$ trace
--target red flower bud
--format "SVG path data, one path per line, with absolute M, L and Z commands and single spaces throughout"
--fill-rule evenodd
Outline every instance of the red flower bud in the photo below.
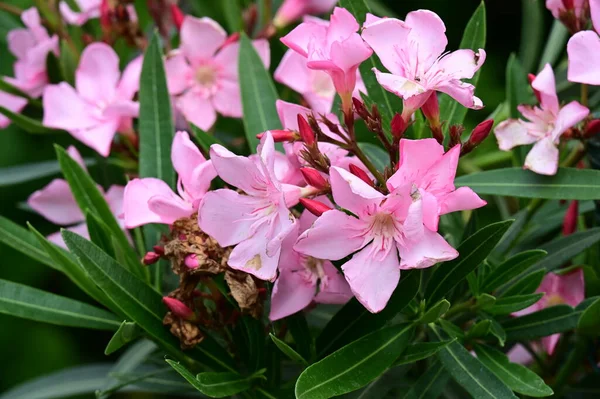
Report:
M 162 256 L 164 255 L 164 248 L 163 246 L 155 245 L 153 248 L 154 252 Z
M 307 184 L 316 188 L 320 190 L 324 190 L 329 188 L 329 184 L 325 178 L 315 169 L 307 167 L 300 168 L 300 170 Z
M 574 0 L 562 0 L 563 5 L 566 10 L 573 10 L 575 7 Z
M 199 265 L 199 263 L 197 259 L 197 255 L 195 254 L 190 254 L 186 256 L 184 262 L 185 266 L 189 268 L 190 269 L 194 269 L 198 267 Z
M 353 164 L 349 164 L 349 170 L 351 173 L 359 178 L 369 185 L 374 186 L 373 182 L 367 173 L 361 168 Z
M 591 137 L 595 135 L 600 132 L 600 119 L 593 119 L 587 123 L 584 129 L 584 137 L 587 138 Z
M 578 201 L 575 200 L 570 203 L 565 215 L 563 223 L 563 236 L 567 236 L 574 233 L 577 229 L 578 211 Z
M 171 14 L 172 20 L 178 31 L 180 30 L 183 22 L 184 16 L 183 12 L 181 10 L 176 4 L 172 4 L 170 7 Z
M 146 265 L 150 265 L 156 263 L 160 258 L 162 256 L 154 252 L 149 252 L 147 253 L 146 253 L 142 260 L 143 264 Z
M 163 297 L 162 300 L 163 302 L 173 314 L 185 320 L 192 321 L 198 320 L 196 314 L 187 306 L 184 303 L 177 299 L 169 297 Z
M 314 145 L 316 141 L 314 133 L 310 126 L 306 120 L 302 115 L 298 114 L 297 118 L 299 130 L 300 137 L 306 144 L 306 145 L 310 146 Z
M 352 99 L 355 111 L 361 118 L 365 119 L 369 117 L 369 113 L 365 106 L 363 102 L 358 99 L 354 97 Z
M 398 140 L 401 138 L 406 130 L 407 126 L 406 122 L 404 120 L 400 114 L 396 113 L 392 119 L 391 122 L 391 131 L 394 138 Z
M 283 142 L 294 141 L 298 139 L 298 137 L 294 132 L 286 130 L 269 130 L 274 140 L 274 142 Z M 265 133 L 261 133 L 256 136 L 259 140 L 262 139 Z
M 475 127 L 470 136 L 469 141 L 472 145 L 476 146 L 485 140 L 490 133 L 494 123 L 494 119 L 490 119 L 482 122 Z
M 108 0 L 102 0 L 100 7 L 100 23 L 102 28 L 106 30 L 106 29 L 110 29 L 111 26 L 110 7 Z
M 330 207 L 318 201 L 312 199 L 300 198 L 299 200 L 302 205 L 310 212 L 316 216 L 320 216 L 325 212 L 333 209 Z
M 440 112 L 439 107 L 438 98 L 434 91 L 423 105 L 421 109 L 428 121 L 432 124 L 438 125 L 439 123 Z

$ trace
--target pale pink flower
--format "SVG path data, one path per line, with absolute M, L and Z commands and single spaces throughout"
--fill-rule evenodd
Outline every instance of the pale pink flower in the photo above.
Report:
M 215 124 L 217 113 L 230 117 L 238 118 L 242 117 L 242 108 L 238 72 L 238 64 L 239 42 L 228 42 L 226 33 L 218 23 L 207 17 L 201 18 L 186 16 L 181 27 L 181 43 L 180 48 L 172 53 L 167 59 L 165 64 L 169 89 L 170 93 L 177 96 L 176 105 L 187 120 L 203 130 L 208 130 Z M 268 69 L 270 54 L 269 45 L 266 40 L 255 40 L 253 44 L 264 64 Z
M 544 293 L 544 296 L 536 303 L 527 308 L 514 313 L 513 316 L 523 316 L 555 305 L 564 304 L 575 307 L 585 299 L 585 286 L 583 269 L 579 268 L 575 270 L 561 275 L 553 273 L 547 273 L 535 293 Z M 542 338 L 542 346 L 549 355 L 552 355 L 561 334 L 554 334 L 549 336 Z
M 589 110 L 575 100 L 560 108 L 556 91 L 554 74 L 550 65 L 547 64 L 532 82 L 532 87 L 540 97 L 540 106 L 519 105 L 518 109 L 527 120 L 510 119 L 499 124 L 494 131 L 501 150 L 507 151 L 516 146 L 536 143 L 525 159 L 524 169 L 529 169 L 539 174 L 550 175 L 556 174 L 558 168 L 559 152 L 557 145 L 563 133 L 583 120 L 589 114 Z
M 103 43 L 92 43 L 83 52 L 75 76 L 75 88 L 64 82 L 57 85 L 50 85 L 45 89 L 43 100 L 44 114 L 43 123 L 47 126 L 66 130 L 77 139 L 105 157 L 109 155 L 112 140 L 117 132 L 130 133 L 132 128 L 132 119 L 139 114 L 139 103 L 132 100 L 138 89 L 142 63 L 142 57 L 135 58 L 120 75 L 118 56 L 111 47 Z
M 26 203 L 36 212 L 54 224 L 61 226 L 86 238 L 90 238 L 87 228 L 84 215 L 79 208 L 67 181 L 63 179 L 54 179 L 45 187 L 31 194 Z M 124 228 L 120 216 L 123 211 L 123 200 L 124 186 L 113 185 L 104 193 L 104 197 L 107 202 L 110 209 L 123 229 Z M 85 164 L 80 154 L 75 147 L 72 146 L 67 149 L 67 153 L 81 166 L 85 169 Z M 50 241 L 64 248 L 67 248 L 59 231 L 48 236 Z M 101 187 L 98 188 L 103 191 Z
M 68 24 L 80 26 L 87 22 L 89 19 L 100 18 L 102 0 L 74 0 L 78 8 L 78 12 L 73 10 L 66 1 L 62 1 L 59 3 L 59 7 L 62 17 Z
M 4 107 L 10 111 L 17 113 L 21 111 L 27 104 L 28 102 L 25 98 L 0 91 L 0 107 Z M 0 129 L 4 128 L 10 125 L 11 120 L 2 114 L 0 114 Z
M 320 70 L 309 69 L 307 65 L 308 61 L 305 57 L 292 50 L 288 50 L 285 54 L 274 73 L 274 79 L 278 82 L 284 84 L 300 94 L 308 104 L 313 111 L 318 114 L 327 114 L 331 112 L 336 92 L 332 79 L 327 73 Z M 367 93 L 366 88 L 359 72 L 357 69 L 356 84 L 352 97 L 361 98 L 360 93 Z
M 132 228 L 151 223 L 171 224 L 178 219 L 188 217 L 198 210 L 199 204 L 210 188 L 211 181 L 217 176 L 211 160 L 206 160 L 194 143 L 190 139 L 188 133 L 184 132 L 176 132 L 171 149 L 171 158 L 173 166 L 178 175 L 177 194 L 162 180 L 155 178 L 132 179 L 125 188 L 124 211 L 125 226 Z
M 572 36 L 567 44 L 568 60 L 568 80 L 574 82 L 596 85 L 600 85 L 600 38 L 597 32 L 600 32 L 600 0 L 590 0 L 589 3 L 593 25 L 595 32 L 591 30 L 579 32 Z
M 387 180 L 387 185 L 390 191 L 408 184 L 412 187 L 413 192 L 418 191 L 423 205 L 423 221 L 426 227 L 433 231 L 438 229 L 439 216 L 456 211 L 475 209 L 483 206 L 487 203 L 468 187 L 462 187 L 455 190 L 454 180 L 460 155 L 460 146 L 455 146 L 444 154 L 444 147 L 434 139 L 411 140 L 401 139 L 400 144 L 400 159 L 398 170 Z
M 211 160 L 220 178 L 230 185 L 240 189 L 244 194 L 228 189 L 222 189 L 210 192 L 205 195 L 198 212 L 200 228 L 216 240 L 222 247 L 236 245 L 231 254 L 228 263 L 230 267 L 252 274 L 258 278 L 271 281 L 275 279 L 283 241 L 292 231 L 297 220 L 287 208 L 297 204 L 301 194 L 300 188 L 280 183 L 275 174 L 275 152 L 274 142 L 270 132 L 266 132 L 258 147 L 258 157 L 249 158 L 236 155 L 220 145 L 212 145 L 210 150 Z
M 334 7 L 338 0 L 285 0 L 278 10 L 272 23 L 278 28 L 282 28 L 306 15 L 313 15 L 322 14 L 330 11 Z
M 363 30 L 362 37 L 369 44 L 390 73 L 384 73 L 374 69 L 378 82 L 387 90 L 403 98 L 405 103 L 403 114 L 405 120 L 416 110 L 421 107 L 434 91 L 439 91 L 447 94 L 466 107 L 476 109 L 482 108 L 482 101 L 474 95 L 475 87 L 462 81 L 462 79 L 471 79 L 485 61 L 486 53 L 482 48 L 476 53 L 471 50 L 464 49 L 448 53 L 444 53 L 448 42 L 445 34 L 446 28 L 440 17 L 433 12 L 426 10 L 418 10 L 407 14 L 405 21 L 392 18 L 379 18 L 369 14 Z
M 515 363 L 525 365 L 530 364 L 533 359 L 532 355 L 520 344 L 515 344 L 507 353 L 510 363 Z
M 371 312 L 379 312 L 384 308 L 399 282 L 401 270 L 429 267 L 439 262 L 456 258 L 459 254 L 439 234 L 428 229 L 423 223 L 423 203 L 417 191 L 411 194 L 412 187 L 408 185 L 397 188 L 388 195 L 382 194 L 354 175 L 338 167 L 332 167 L 330 171 L 330 180 L 334 200 L 337 205 L 351 212 L 357 216 L 351 216 L 339 210 L 329 210 L 322 214 L 309 230 L 305 231 L 299 238 L 294 248 L 298 252 L 320 259 L 339 260 L 354 253 L 351 259 L 342 266 L 345 277 L 358 300 Z
M 279 266 L 279 275 L 273 287 L 271 299 L 271 308 L 269 318 L 273 320 L 281 319 L 304 309 L 312 302 L 330 304 L 345 304 L 353 295 L 349 286 L 343 276 L 330 261 L 318 259 L 296 252 L 293 248 L 299 234 L 308 229 L 317 218 L 308 211 L 303 211 L 296 228 L 283 242 Z M 332 206 L 325 196 L 317 199 Z
M 335 7 L 329 23 L 314 18 L 308 19 L 280 40 L 287 46 L 309 60 L 306 65 L 309 69 L 325 71 L 331 76 L 335 88 L 341 97 L 343 106 L 347 109 L 351 104 L 351 97 L 356 85 L 357 70 L 360 64 L 371 56 L 372 50 L 366 45 L 357 32 L 360 27 L 355 18 L 346 9 Z

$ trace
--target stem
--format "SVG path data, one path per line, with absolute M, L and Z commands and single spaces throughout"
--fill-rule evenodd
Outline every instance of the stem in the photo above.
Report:
M 581 84 L 581 104 L 585 106 L 586 107 L 588 107 L 588 85 L 584 84 Z
M 11 5 L 3 3 L 0 2 L 0 10 L 2 10 L 14 15 L 19 16 L 20 16 L 23 11 L 21 8 Z
M 381 187 L 385 188 L 385 180 L 382 174 L 378 170 L 375 166 L 366 156 L 358 146 L 354 140 L 351 145 L 350 151 L 364 164 L 377 180 L 381 186 Z
M 445 313 L 444 318 L 448 319 L 452 316 L 465 312 L 472 310 L 473 303 L 471 301 L 467 301 L 467 302 L 460 303 L 454 306 L 453 306 Z

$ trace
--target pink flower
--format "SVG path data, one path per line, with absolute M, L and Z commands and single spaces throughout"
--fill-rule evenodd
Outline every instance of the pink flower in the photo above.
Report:
M 80 12 L 73 11 L 66 1 L 60 1 L 59 7 L 62 17 L 67 23 L 72 25 L 81 26 L 90 19 L 99 18 L 100 16 L 100 11 L 102 0 L 74 0 Z
M 574 307 L 584 300 L 585 294 L 584 274 L 582 269 L 580 268 L 562 275 L 552 273 L 547 273 L 536 292 L 539 293 L 544 293 L 544 296 L 536 303 L 527 308 L 514 313 L 513 316 L 522 316 L 553 306 L 560 304 L 565 304 Z M 552 355 L 561 334 L 554 334 L 549 336 L 542 338 L 542 345 L 548 354 Z
M 26 106 L 28 102 L 25 98 L 0 91 L 0 106 L 5 108 L 13 112 L 18 113 Z M 2 114 L 0 114 L 0 129 L 5 128 L 11 124 L 11 120 Z
M 239 42 L 226 42 L 227 37 L 226 33 L 218 23 L 207 17 L 201 18 L 186 16 L 181 27 L 181 46 L 166 61 L 166 71 L 170 93 L 177 96 L 176 105 L 187 120 L 204 130 L 210 129 L 216 121 L 217 112 L 225 116 L 237 118 L 242 117 L 241 97 L 238 76 L 238 64 Z M 269 46 L 267 40 L 257 40 L 253 43 L 264 64 L 268 68 L 270 53 Z
M 285 54 L 274 73 L 274 80 L 285 85 L 302 95 L 304 99 L 315 113 L 320 114 L 330 114 L 336 92 L 332 79 L 327 73 L 320 70 L 309 69 L 307 65 L 308 61 L 305 57 L 292 50 L 288 50 Z M 356 84 L 352 96 L 360 99 L 360 93 L 367 93 L 366 88 L 358 70 L 357 69 Z
M 28 198 L 27 203 L 32 209 L 54 224 L 61 226 L 70 226 L 66 229 L 76 233 L 86 238 L 89 238 L 87 227 L 85 222 L 85 218 L 78 205 L 66 180 L 62 179 L 54 179 L 46 186 L 40 190 L 36 191 Z M 121 224 L 121 219 L 118 217 L 122 214 L 124 186 L 112 185 L 105 194 L 105 199 L 112 212 Z M 72 146 L 67 149 L 68 154 L 79 164 L 85 169 L 85 164 L 79 153 L 75 147 Z M 59 231 L 48 236 L 50 241 L 64 248 L 67 248 Z
M 47 126 L 66 130 L 73 136 L 105 157 L 109 155 L 112 140 L 117 131 L 127 133 L 131 131 L 132 118 L 137 117 L 139 112 L 139 103 L 133 101 L 133 97 L 138 90 L 142 61 L 141 57 L 134 59 L 127 67 L 121 76 L 119 69 L 119 58 L 111 47 L 103 43 L 93 43 L 84 49 L 75 77 L 75 88 L 64 82 L 57 85 L 50 85 L 45 89 L 43 98 L 44 116 L 43 123 Z
M 297 204 L 301 193 L 298 187 L 282 184 L 275 175 L 275 152 L 273 137 L 268 131 L 263 137 L 258 147 L 258 157 L 249 158 L 236 155 L 220 145 L 211 145 L 211 159 L 219 177 L 227 183 L 241 190 L 244 194 L 228 189 L 222 189 L 210 192 L 205 195 L 199 210 L 199 227 L 214 238 L 222 247 L 236 245 L 231 254 L 228 263 L 230 267 L 244 271 L 264 280 L 275 280 L 283 241 L 292 231 L 297 221 L 288 208 Z
M 360 27 L 355 18 L 346 9 L 335 7 L 329 24 L 317 19 L 308 19 L 280 40 L 287 46 L 309 60 L 306 65 L 309 69 L 325 71 L 331 76 L 335 89 L 341 96 L 344 109 L 348 109 L 351 104 L 351 97 L 356 85 L 356 77 L 358 66 L 372 55 L 372 50 L 363 41 L 357 32 Z
M 313 15 L 322 14 L 330 11 L 334 7 L 338 0 L 285 0 L 278 10 L 273 21 L 274 25 L 279 28 L 282 28 L 306 15 Z
M 444 147 L 434 139 L 411 140 L 403 139 L 400 142 L 400 161 L 398 169 L 387 181 L 387 185 L 390 191 L 407 185 L 411 186 L 413 192 L 418 192 L 423 204 L 423 222 L 428 229 L 434 231 L 438 229 L 439 216 L 445 214 L 457 211 L 475 209 L 483 206 L 487 203 L 468 187 L 463 187 L 456 189 L 453 182 L 455 177 L 460 154 L 460 146 L 455 146 L 444 154 Z
M 600 38 L 597 33 L 600 32 L 600 0 L 591 0 L 589 1 L 593 25 L 595 32 L 591 30 L 578 32 L 570 38 L 567 46 L 568 58 L 568 80 L 574 82 L 596 85 L 600 85 Z
M 407 14 L 405 21 L 392 18 L 379 18 L 369 14 L 363 30 L 362 37 L 373 49 L 383 64 L 391 73 L 383 73 L 374 68 L 378 82 L 387 90 L 405 99 L 405 108 L 403 115 L 405 120 L 416 110 L 421 107 L 435 90 L 448 94 L 465 107 L 476 109 L 482 108 L 483 104 L 480 99 L 474 96 L 475 87 L 460 79 L 470 79 L 485 61 L 486 55 L 484 49 L 479 49 L 478 53 L 465 49 L 445 54 L 447 42 L 445 25 L 437 14 L 426 10 L 418 10 Z
M 125 225 L 129 228 L 151 223 L 171 224 L 178 219 L 191 216 L 197 210 L 202 199 L 210 188 L 211 181 L 216 177 L 216 172 L 211 161 L 207 161 L 192 141 L 186 132 L 176 132 L 171 149 L 171 159 L 178 176 L 177 195 L 163 180 L 152 178 L 132 179 L 125 188 L 124 211 Z
M 589 0 L 571 0 L 573 7 L 572 9 L 567 9 L 566 4 L 570 1 L 568 0 L 546 0 L 546 6 L 548 10 L 550 10 L 554 18 L 560 19 L 561 15 L 566 12 L 573 11 L 577 18 L 581 18 L 584 13 L 586 4 Z
M 512 119 L 503 122 L 497 126 L 494 132 L 501 150 L 507 151 L 516 146 L 536 143 L 525 159 L 524 168 L 529 169 L 537 173 L 547 175 L 553 175 L 557 172 L 559 157 L 559 152 L 557 147 L 560 137 L 563 133 L 583 120 L 589 114 L 589 110 L 577 102 L 573 101 L 561 108 L 559 102 L 556 91 L 554 74 L 550 65 L 546 64 L 544 68 L 532 82 L 532 86 L 540 99 L 540 107 L 534 107 L 522 104 L 518 108 L 521 113 L 528 121 Z
M 309 228 L 317 218 L 309 212 L 303 211 L 296 228 L 286 239 L 283 244 L 280 258 L 279 275 L 273 287 L 270 316 L 270 320 L 277 320 L 295 313 L 305 308 L 312 302 L 332 304 L 345 304 L 353 295 L 343 276 L 330 261 L 317 259 L 295 251 L 293 247 L 298 237 L 298 232 L 302 233 Z M 332 205 L 324 196 L 320 200 Z
M 330 180 L 334 200 L 337 205 L 353 213 L 356 217 L 337 210 L 327 211 L 320 216 L 310 229 L 301 234 L 294 248 L 297 252 L 320 259 L 338 260 L 354 253 L 353 258 L 342 266 L 345 277 L 358 300 L 371 312 L 379 312 L 384 308 L 397 285 L 400 278 L 400 270 L 429 267 L 438 262 L 456 258 L 458 254 L 439 234 L 428 229 L 423 223 L 424 204 L 417 191 L 411 195 L 412 186 L 408 185 L 397 188 L 388 195 L 382 194 L 354 175 L 338 167 L 332 167 L 330 171 Z

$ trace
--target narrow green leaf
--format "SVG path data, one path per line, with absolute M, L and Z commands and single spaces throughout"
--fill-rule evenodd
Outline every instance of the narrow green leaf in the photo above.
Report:
M 381 329 L 359 339 L 342 348 L 318 362 L 310 366 L 301 374 L 296 383 L 295 391 L 297 399 L 323 399 L 357 390 L 382 374 L 404 350 L 408 344 L 414 329 L 412 324 L 401 324 Z
M 476 297 L 476 304 L 477 308 L 483 308 L 487 307 L 492 306 L 496 303 L 497 298 L 491 295 L 487 294 L 481 294 L 480 296 Z
M 319 358 L 334 351 L 366 334 L 383 327 L 386 323 L 394 318 L 415 296 L 419 290 L 420 284 L 420 274 L 414 271 L 408 273 L 404 273 L 399 284 L 384 310 L 377 314 L 373 314 L 367 311 L 362 304 L 355 299 L 350 300 L 347 304 L 334 315 L 318 337 L 316 342 L 317 348 L 317 354 Z
M 404 376 L 407 371 L 407 367 L 394 367 L 389 369 L 381 375 L 361 389 L 338 397 L 341 399 L 367 399 L 388 397 L 391 391 L 404 390 L 410 387 L 408 380 Z
M 497 377 L 481 364 L 479 360 L 475 358 L 458 342 L 453 342 L 438 352 L 437 355 L 447 372 L 449 372 L 454 380 L 475 398 L 482 399 L 488 398 L 492 399 L 517 398 L 510 389 Z M 432 327 L 433 334 L 439 339 L 443 339 L 436 327 Z
M 528 221 L 528 209 L 526 208 L 511 216 L 516 220 L 509 228 L 503 237 L 492 252 L 489 258 L 494 260 L 501 259 L 505 259 L 506 255 L 509 251 L 512 246 L 514 241 L 519 237 L 522 232 L 525 225 Z
M 64 81 L 68 82 L 69 84 L 74 85 L 75 81 L 75 71 L 77 67 L 79 61 L 78 56 L 71 47 L 65 39 L 61 39 L 60 44 L 60 52 L 59 61 L 60 67 Z
M 117 351 L 130 342 L 138 338 L 142 334 L 142 330 L 136 324 L 131 322 L 123 321 L 107 345 L 104 352 L 105 355 L 109 355 Z
M 443 299 L 434 305 L 419 319 L 419 323 L 423 324 L 427 324 L 432 323 L 436 321 L 447 312 L 450 307 L 450 303 L 445 299 Z
M 202 393 L 213 398 L 219 398 L 231 396 L 247 390 L 252 386 L 252 378 L 245 378 L 236 373 L 225 372 L 221 373 L 202 373 L 195 377 L 192 373 L 179 363 L 166 358 L 166 362 L 172 367 L 195 388 Z
M 528 368 L 518 364 L 511 363 L 506 355 L 499 351 L 488 346 L 484 345 L 475 344 L 474 348 L 478 358 L 483 364 L 507 385 L 512 390 L 521 394 L 532 397 L 545 397 L 553 395 L 552 389 L 545 384 L 542 378 Z
M 403 397 L 403 399 L 437 399 L 443 392 L 451 375 L 446 370 L 439 361 L 436 361 L 421 376 L 411 388 Z
M 458 49 L 470 49 L 476 52 L 480 49 L 484 49 L 486 44 L 486 36 L 487 32 L 486 19 L 486 10 L 485 3 L 482 1 L 470 19 L 466 27 L 460 44 Z M 468 109 L 461 105 L 457 101 L 446 95 L 440 96 L 440 119 L 446 122 L 447 127 L 457 124 L 463 124 Z M 477 71 L 471 80 L 466 81 L 476 86 L 479 79 L 480 71 Z
M 35 236 L 24 228 L 4 217 L 0 215 L 0 242 L 29 257 L 56 270 L 63 271 L 60 265 L 56 264 L 46 253 L 39 243 Z
M 466 334 L 466 338 L 469 339 L 482 338 L 488 335 L 491 331 L 491 327 L 492 321 L 485 319 L 487 320 L 482 320 L 473 325 Z
M 239 63 L 238 63 L 243 111 L 244 116 L 243 121 L 245 129 L 246 137 L 251 152 L 254 153 L 259 142 L 256 135 L 271 129 L 281 129 L 281 125 L 275 105 L 278 98 L 273 81 L 270 75 L 247 35 L 242 32 L 240 38 Z
M 221 4 L 222 6 L 222 11 L 226 21 L 230 32 L 238 32 L 242 30 L 242 12 L 238 0 L 223 0 Z
M 65 133 L 65 131 L 51 128 L 45 126 L 39 121 L 24 115 L 20 113 L 16 113 L 4 107 L 0 106 L 0 114 L 2 114 L 6 117 L 17 126 L 21 128 L 25 131 L 29 133 L 38 134 L 58 134 Z
M 497 338 L 499 343 L 501 347 L 504 347 L 507 338 L 506 333 L 503 328 L 497 320 L 491 316 L 483 312 L 479 312 L 479 316 L 485 319 L 490 321 L 490 334 Z
M 118 328 L 119 322 L 116 316 L 106 311 L 78 301 L 19 284 L 4 280 L 0 280 L 0 313 L 22 318 L 53 324 L 74 327 L 107 330 L 114 330 Z
M 591 336 L 596 336 L 600 335 L 600 298 L 597 298 L 591 305 L 584 310 L 578 322 L 577 328 L 580 333 Z
M 522 61 L 525 71 L 531 72 L 535 66 L 543 43 L 543 38 L 545 29 L 544 24 L 544 7 L 541 0 L 522 0 L 522 15 L 528 17 L 522 19 L 521 36 L 521 42 L 519 50 L 519 57 Z
M 314 357 L 315 351 L 314 340 L 306 319 L 306 318 L 302 312 L 299 312 L 286 318 L 287 327 L 295 342 L 298 353 L 305 359 L 310 359 Z
M 140 159 L 139 171 L 140 177 L 155 177 L 165 182 L 172 188 L 176 187 L 175 173 L 171 163 L 171 146 L 174 135 L 174 128 L 171 110 L 171 102 L 167 86 L 159 35 L 155 32 L 145 52 L 141 74 L 139 94 L 140 102 L 139 132 L 140 136 Z
M 450 340 L 435 342 L 428 342 L 412 344 L 408 346 L 400 358 L 395 361 L 394 366 L 413 363 L 427 358 L 436 354 L 440 350 L 451 343 L 455 341 L 455 339 Z
M 532 294 L 512 296 L 504 296 L 498 299 L 494 305 L 482 309 L 493 315 L 507 315 L 526 308 L 536 303 L 544 296 L 543 292 L 538 294 Z
M 455 183 L 457 187 L 467 186 L 480 194 L 521 197 L 526 198 L 534 198 L 563 200 L 588 200 L 600 198 L 600 170 L 565 168 L 560 168 L 555 176 L 543 176 L 519 167 L 493 170 L 464 175 L 456 179 Z
M 198 127 L 190 123 L 191 127 L 191 131 L 196 138 L 202 150 L 208 153 L 210 150 L 211 145 L 216 144 L 225 145 L 216 138 L 216 137 L 204 131 Z
M 519 60 L 515 54 L 511 54 L 508 61 L 506 71 L 506 94 L 509 106 L 510 118 L 519 118 L 519 112 L 516 107 L 521 104 L 529 104 L 533 99 L 533 93 L 530 87 L 527 77 L 527 73 Z
M 563 265 L 580 253 L 600 241 L 600 226 L 589 230 L 577 232 L 567 236 L 560 237 L 544 245 L 540 249 L 548 251 L 548 256 L 538 262 L 530 270 L 535 271 L 544 269 L 547 271 L 552 271 Z
M 27 99 L 29 103 L 36 103 L 37 106 L 41 107 L 41 102 L 38 100 L 33 98 L 23 91 L 17 87 L 9 83 L 5 79 L 0 79 L 0 91 L 1 91 L 20 97 Z
M 60 167 L 57 161 L 42 161 L 42 162 L 17 165 L 4 167 L 0 168 L 0 187 L 9 186 L 27 182 L 33 180 L 55 175 L 60 173 Z M 85 161 L 87 166 L 95 164 L 95 160 L 86 159 Z
M 532 250 L 520 253 L 510 258 L 498 266 L 488 275 L 486 277 L 482 286 L 482 291 L 489 292 L 493 291 L 502 285 L 523 273 L 531 266 L 546 255 L 546 251 L 540 250 Z
M 502 296 L 511 296 L 528 294 L 532 293 L 537 290 L 546 273 L 545 268 L 531 273 L 520 279 L 515 283 L 511 285 L 503 292 L 502 291 Z
M 95 244 L 99 246 L 102 250 L 108 254 L 113 257 L 115 257 L 112 237 L 110 235 L 110 231 L 106 224 L 99 219 L 91 212 L 86 212 L 86 223 L 90 237 L 90 240 Z
M 279 339 L 270 332 L 270 337 L 277 347 L 290 359 L 303 365 L 307 366 L 308 362 L 297 352 L 287 344 L 283 341 Z
M 379 171 L 383 171 L 389 164 L 390 161 L 388 153 L 382 148 L 374 144 L 364 142 L 366 143 L 358 143 L 359 148 L 360 148 L 376 167 Z
M 577 325 L 580 316 L 580 312 L 575 312 L 569 305 L 557 305 L 523 316 L 509 319 L 502 324 L 507 334 L 507 339 L 511 341 L 530 340 L 574 329 Z
M 440 265 L 435 271 L 431 277 L 428 284 L 425 296 L 429 302 L 434 302 L 439 300 L 457 284 L 463 280 L 471 271 L 475 270 L 493 249 L 513 222 L 513 220 L 509 220 L 488 225 L 471 236 L 458 247 L 459 257 L 453 260 Z
M 538 71 L 541 71 L 547 63 L 553 66 L 565 49 L 565 45 L 569 37 L 569 33 L 566 27 L 559 19 L 554 20 L 550 34 L 540 60 L 538 67 Z

